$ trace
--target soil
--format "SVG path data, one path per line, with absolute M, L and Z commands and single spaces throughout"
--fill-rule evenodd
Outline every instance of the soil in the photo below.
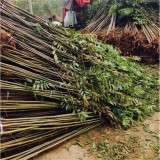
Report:
M 140 148 L 136 148 L 138 149 L 125 160 L 158 160 L 158 151 L 155 150 L 155 147 L 159 146 L 158 138 L 159 130 L 159 114 L 157 111 L 153 116 L 153 117 L 147 120 L 143 123 L 129 129 L 125 131 L 123 130 L 117 129 L 107 126 L 101 126 L 88 132 L 74 138 L 64 143 L 41 154 L 40 154 L 33 159 L 36 160 L 100 160 L 97 155 L 98 155 L 98 151 L 91 145 L 94 141 L 96 145 L 98 142 L 102 142 L 107 138 L 109 141 L 109 145 L 112 146 L 120 142 L 126 142 L 131 136 L 134 137 L 138 137 L 140 142 Z

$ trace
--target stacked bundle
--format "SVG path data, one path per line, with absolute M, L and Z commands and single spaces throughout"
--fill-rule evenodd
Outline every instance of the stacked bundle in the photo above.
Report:
M 3 130 L 1 142 L 1 147 L 2 159 L 10 160 L 11 159 L 29 159 L 34 156 L 42 152 L 63 142 L 70 138 L 80 134 L 89 130 L 99 125 L 102 121 L 98 118 L 94 117 L 90 114 L 85 122 L 80 122 L 79 117 L 75 114 L 68 114 L 61 111 L 59 106 L 55 103 L 51 102 L 29 101 L 20 101 L 6 100 L 2 104 L 2 115 L 3 119 L 1 120 L 3 125 Z
M 56 63 L 54 59 L 54 55 L 52 54 L 53 48 L 50 44 L 53 40 L 48 40 L 48 36 L 44 37 L 36 34 L 34 28 L 38 30 L 37 27 L 33 27 L 31 23 L 23 20 L 22 16 L 27 15 L 33 23 L 39 21 L 34 16 L 21 10 L 10 4 L 6 3 L 5 5 L 1 4 L 3 8 L 2 11 L 2 23 L 1 36 L 2 40 L 1 47 L 2 51 L 1 58 L 1 71 L 2 75 L 1 86 L 2 95 L 1 110 L 1 122 L 2 126 L 1 131 L 1 154 L 3 160 L 18 159 L 28 159 L 40 153 L 65 141 L 70 138 L 80 134 L 100 125 L 102 121 L 98 116 L 94 115 L 90 112 L 87 112 L 87 116 L 84 122 L 81 117 L 83 112 L 77 114 L 68 112 L 61 108 L 60 101 L 63 96 L 70 93 L 77 94 L 76 87 L 68 83 L 74 79 L 69 75 L 67 73 L 68 71 L 62 68 L 61 65 Z M 53 39 L 56 29 L 49 28 L 53 31 L 49 33 Z M 64 52 L 60 55 L 65 58 Z M 66 57 L 71 58 L 68 54 Z M 50 56 L 47 55 L 48 52 Z
M 115 29 L 115 27 L 120 27 L 126 30 L 132 31 L 133 32 L 137 32 L 138 30 L 142 30 L 147 38 L 148 42 L 150 42 L 155 39 L 158 34 L 159 29 L 158 26 L 158 19 L 159 5 L 158 7 L 159 1 L 157 0 L 147 0 L 141 1 L 133 0 L 129 1 L 125 0 L 120 0 L 112 1 L 108 0 L 104 0 L 99 4 L 96 3 L 98 12 L 94 15 L 91 21 L 87 27 L 90 31 L 94 32 L 99 31 L 103 31 L 109 33 L 110 31 Z
M 83 32 L 85 33 L 89 31 L 90 32 L 95 33 L 102 42 L 113 45 L 115 48 L 119 48 L 121 51 L 121 55 L 126 56 L 137 56 L 141 57 L 142 61 L 147 62 L 158 62 L 159 54 L 159 38 L 158 34 L 159 30 L 158 25 L 158 18 L 159 6 L 157 0 L 151 0 L 153 1 L 147 0 L 141 1 L 133 0 L 129 1 L 125 0 L 109 1 L 111 0 L 104 0 L 100 3 L 96 3 L 92 5 L 99 11 L 94 15 L 86 28 Z M 89 7 L 87 12 L 96 12 L 90 9 L 94 8 Z
M 46 22 L 6 2 L 5 4 L 1 4 L 2 13 L 1 20 L 2 24 L 1 27 L 11 35 L 8 42 L 2 45 L 1 65 L 2 79 L 1 83 L 2 91 L 2 116 L 1 120 L 3 125 L 2 144 L 2 159 L 28 159 L 39 153 L 89 129 L 100 125 L 103 121 L 98 117 L 102 115 L 113 124 L 120 126 L 128 127 L 136 122 L 134 120 L 142 120 L 156 110 L 157 98 L 157 78 L 146 74 L 138 64 L 118 55 L 118 52 L 114 50 L 112 46 L 103 44 L 93 37 L 72 31 L 67 31 L 63 28 L 57 28 Z M 11 42 L 15 45 L 13 49 Z M 70 111 L 74 112 L 71 115 Z

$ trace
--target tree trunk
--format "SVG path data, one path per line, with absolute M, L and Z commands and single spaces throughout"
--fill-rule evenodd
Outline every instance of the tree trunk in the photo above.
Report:
M 32 1 L 33 0 L 28 0 L 30 13 L 33 14 Z

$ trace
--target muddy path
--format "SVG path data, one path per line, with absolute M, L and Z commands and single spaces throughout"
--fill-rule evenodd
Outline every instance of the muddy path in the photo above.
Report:
M 109 159 L 117 160 L 121 158 L 114 154 L 115 156 L 108 158 L 104 158 L 104 154 L 102 150 L 101 152 L 99 147 L 98 144 L 102 144 L 107 138 L 108 144 L 111 148 L 120 144 L 124 144 L 120 146 L 122 147 L 122 149 L 120 154 L 122 154 L 123 150 L 126 146 L 130 138 L 138 140 L 135 143 L 131 144 L 128 151 L 123 154 L 126 154 L 126 158 L 122 158 L 122 159 L 131 160 L 158 160 L 159 143 L 158 140 L 159 134 L 158 136 L 159 130 L 159 114 L 157 111 L 152 117 L 141 124 L 137 126 L 133 127 L 126 131 L 117 129 L 111 127 L 105 126 L 101 126 L 88 132 L 74 138 L 54 148 L 35 157 L 34 160 L 104 160 L 102 159 L 111 160 Z M 128 148 L 124 149 L 127 150 Z M 103 147 L 102 145 L 100 146 Z M 133 149 L 132 147 L 133 144 Z

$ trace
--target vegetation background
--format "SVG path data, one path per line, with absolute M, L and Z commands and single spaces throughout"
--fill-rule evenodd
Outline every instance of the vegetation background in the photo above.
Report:
M 62 20 L 63 7 L 64 5 L 67 0 L 32 0 L 33 14 L 38 16 L 46 20 L 53 15 L 57 15 L 58 19 L 61 20 Z M 29 0 L 9 0 L 12 4 L 16 5 L 21 8 L 27 11 L 29 11 Z

